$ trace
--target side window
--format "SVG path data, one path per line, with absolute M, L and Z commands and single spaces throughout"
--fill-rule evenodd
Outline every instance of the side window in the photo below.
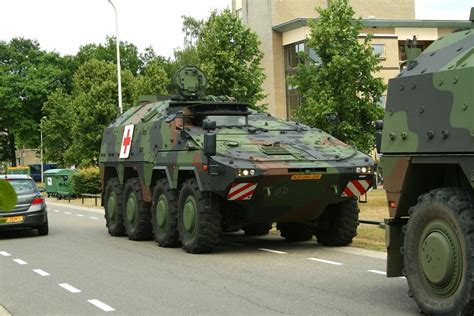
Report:
M 385 44 L 372 43 L 371 46 L 373 51 L 375 55 L 377 55 L 379 59 L 383 59 L 386 58 L 385 51 Z

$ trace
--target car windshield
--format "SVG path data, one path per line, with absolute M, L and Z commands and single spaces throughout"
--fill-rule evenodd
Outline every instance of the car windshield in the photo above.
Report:
M 212 121 L 215 121 L 217 127 L 236 126 L 246 126 L 247 124 L 247 117 L 243 115 L 242 116 L 238 115 L 239 116 L 219 115 L 213 115 L 211 116 L 207 116 L 206 118 Z
M 14 179 L 16 180 L 11 180 L 10 182 L 13 187 L 15 191 L 18 195 L 31 194 L 36 192 L 36 188 L 34 183 L 32 180 L 24 179 Z

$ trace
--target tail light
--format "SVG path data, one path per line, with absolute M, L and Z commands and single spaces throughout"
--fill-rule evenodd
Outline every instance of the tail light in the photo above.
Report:
M 43 197 L 35 197 L 32 201 L 32 205 L 37 205 L 43 203 L 44 199 Z

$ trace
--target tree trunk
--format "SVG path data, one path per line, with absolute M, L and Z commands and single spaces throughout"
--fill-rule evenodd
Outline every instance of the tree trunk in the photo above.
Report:
M 9 147 L 11 162 L 13 167 L 15 167 L 17 166 L 16 159 L 15 142 L 15 138 L 13 134 L 9 134 L 8 136 L 9 140 Z

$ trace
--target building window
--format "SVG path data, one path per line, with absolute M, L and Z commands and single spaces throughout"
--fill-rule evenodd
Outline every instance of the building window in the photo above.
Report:
M 384 59 L 386 58 L 385 51 L 385 44 L 378 44 L 374 43 L 372 44 L 371 45 L 372 49 L 375 55 L 377 55 L 379 59 Z

